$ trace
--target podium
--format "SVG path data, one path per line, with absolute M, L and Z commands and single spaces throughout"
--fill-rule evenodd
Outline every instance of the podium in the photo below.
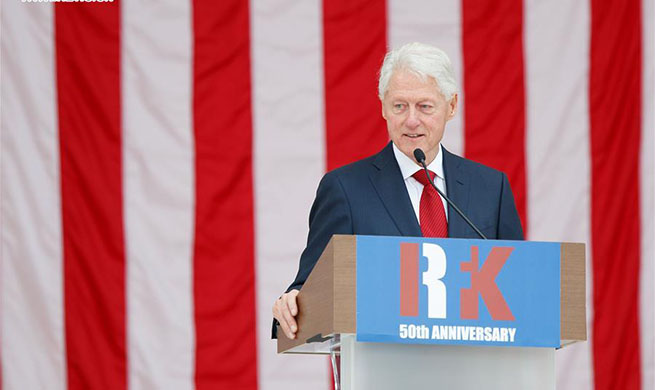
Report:
M 578 243 L 568 243 L 431 238 L 334 235 L 298 295 L 298 331 L 296 339 L 287 339 L 283 332 L 278 332 L 278 353 L 327 354 L 332 356 L 336 389 L 555 389 L 555 352 L 566 345 L 586 339 L 585 282 L 585 245 Z

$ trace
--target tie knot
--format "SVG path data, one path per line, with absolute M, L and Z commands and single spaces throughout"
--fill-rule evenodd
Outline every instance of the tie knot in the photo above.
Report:
M 427 177 L 425 173 L 425 170 L 421 169 L 412 175 L 416 180 L 424 186 L 429 186 L 429 182 Z M 433 171 L 428 171 L 430 175 L 430 177 L 434 182 L 434 179 L 436 175 Z

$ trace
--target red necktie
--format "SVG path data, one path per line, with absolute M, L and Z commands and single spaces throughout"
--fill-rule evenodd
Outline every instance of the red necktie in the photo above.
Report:
M 421 197 L 419 206 L 420 226 L 422 233 L 424 237 L 439 237 L 443 238 L 448 237 L 448 227 L 444 207 L 441 199 L 439 195 L 429 182 L 424 170 L 419 170 L 412 176 L 424 186 Z M 429 171 L 432 181 L 436 176 L 434 172 Z

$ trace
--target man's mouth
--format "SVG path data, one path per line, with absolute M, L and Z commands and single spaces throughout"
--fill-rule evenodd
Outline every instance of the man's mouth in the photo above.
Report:
M 417 139 L 422 137 L 425 135 L 421 134 L 403 134 L 406 136 L 413 139 Z

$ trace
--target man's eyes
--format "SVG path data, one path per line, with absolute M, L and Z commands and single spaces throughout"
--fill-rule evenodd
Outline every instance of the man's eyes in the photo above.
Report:
M 426 103 L 421 103 L 423 104 L 418 104 L 417 107 L 421 112 L 427 113 L 431 113 L 435 111 L 435 109 L 434 105 Z M 400 112 L 404 111 L 407 107 L 407 104 L 403 103 L 396 103 L 392 105 L 394 112 Z
M 434 106 L 430 104 L 420 104 L 419 107 L 421 111 L 428 113 L 430 113 L 434 111 Z

